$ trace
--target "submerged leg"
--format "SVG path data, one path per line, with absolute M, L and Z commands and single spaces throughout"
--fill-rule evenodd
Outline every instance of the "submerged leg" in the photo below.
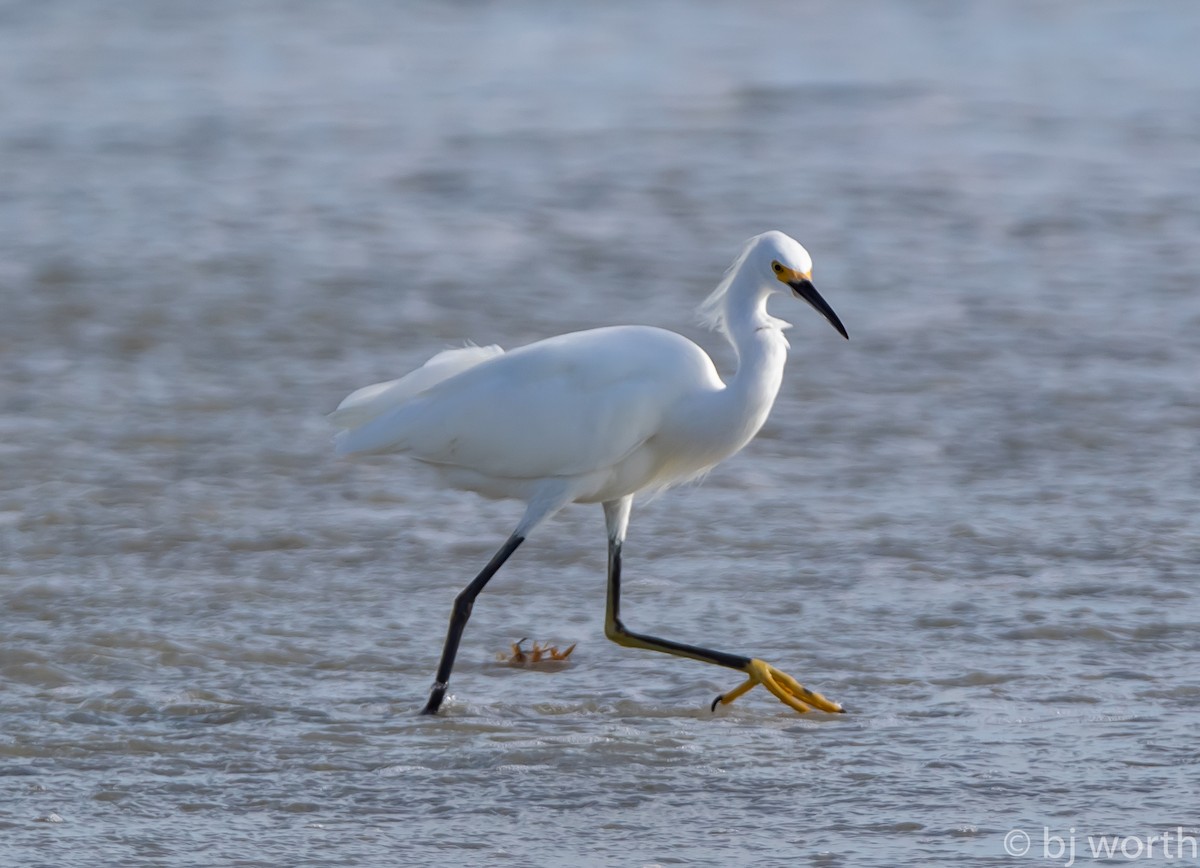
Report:
M 604 504 L 609 536 L 608 561 L 608 587 L 605 632 L 607 637 L 622 646 L 646 649 L 697 660 L 742 671 L 748 676 L 747 681 L 733 690 L 717 697 L 712 706 L 714 711 L 718 703 L 727 704 L 760 683 L 779 699 L 793 709 L 803 713 L 815 708 L 828 712 L 842 712 L 840 705 L 802 686 L 794 679 L 761 660 L 640 634 L 626 629 L 620 617 L 621 554 L 632 502 L 630 497 Z
M 526 538 L 514 532 L 478 575 L 455 599 L 448 631 L 436 676 L 428 701 L 422 712 L 429 715 L 436 714 L 444 698 L 462 635 L 476 598 L 488 582 Z

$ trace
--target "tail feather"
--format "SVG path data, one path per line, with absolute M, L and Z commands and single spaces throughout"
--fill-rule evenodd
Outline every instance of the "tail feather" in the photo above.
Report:
M 439 383 L 503 353 L 503 349 L 495 345 L 482 347 L 472 346 L 447 350 L 433 357 L 420 367 L 398 379 L 361 388 L 347 396 L 328 417 L 335 426 L 343 430 L 335 438 L 339 455 L 361 450 L 354 445 L 353 431 L 366 425 Z

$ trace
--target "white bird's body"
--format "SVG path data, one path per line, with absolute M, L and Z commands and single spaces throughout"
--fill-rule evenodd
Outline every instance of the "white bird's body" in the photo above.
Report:
M 701 474 L 743 446 L 763 423 L 775 390 L 761 390 L 759 411 L 746 418 L 726 406 L 733 398 L 706 352 L 676 333 L 652 327 L 622 326 L 571 333 L 536 342 L 507 353 L 485 353 L 474 347 L 441 354 L 471 353 L 460 370 L 397 403 L 387 388 L 365 400 L 349 397 L 332 417 L 339 423 L 351 412 L 354 427 L 337 435 L 337 453 L 397 451 L 437 468 L 450 484 L 492 497 L 601 502 L 682 482 Z
M 403 378 L 362 388 L 348 396 L 330 417 L 343 430 L 335 437 L 338 454 L 394 451 L 436 468 L 449 484 L 493 497 L 518 498 L 527 508 L 509 543 L 461 597 L 469 604 L 511 552 L 542 522 L 569 502 L 603 502 L 617 559 L 615 572 L 611 557 L 609 635 L 619 641 L 739 668 L 766 683 L 747 667 L 758 662 L 626 632 L 615 610 L 620 556 L 633 494 L 665 488 L 700 476 L 749 442 L 765 422 L 780 386 L 788 344 L 782 330 L 788 325 L 766 314 L 766 300 L 785 286 L 817 308 L 845 336 L 840 321 L 811 285 L 811 260 L 801 246 L 780 232 L 769 232 L 751 239 L 703 309 L 710 322 L 727 336 L 738 354 L 738 369 L 725 384 L 709 356 L 693 342 L 671 331 L 643 326 L 608 327 L 556 336 L 505 353 L 498 347 L 469 347 L 445 351 Z M 429 711 L 438 709 L 466 617 L 456 609 Z

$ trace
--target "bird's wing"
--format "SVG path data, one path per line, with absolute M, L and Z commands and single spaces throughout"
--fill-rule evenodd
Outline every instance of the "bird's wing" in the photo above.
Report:
M 471 346 L 447 350 L 434 356 L 419 368 L 398 379 L 363 387 L 348 395 L 328 417 L 333 424 L 342 429 L 351 429 L 362 425 L 401 405 L 440 382 L 503 353 L 503 349 L 495 345 L 485 347 Z
M 657 432 L 666 413 L 682 391 L 695 382 L 677 357 L 704 354 L 680 336 L 659 330 L 628 327 L 582 332 L 542 341 L 489 360 L 440 383 L 364 425 L 339 435 L 339 453 L 399 450 L 425 462 L 469 468 L 487 476 L 522 479 L 575 476 L 613 466 Z

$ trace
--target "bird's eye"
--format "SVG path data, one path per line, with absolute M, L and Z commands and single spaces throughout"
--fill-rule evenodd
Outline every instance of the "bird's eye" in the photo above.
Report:
M 782 265 L 777 261 L 773 261 L 772 266 L 775 273 L 781 273 L 783 269 Z

